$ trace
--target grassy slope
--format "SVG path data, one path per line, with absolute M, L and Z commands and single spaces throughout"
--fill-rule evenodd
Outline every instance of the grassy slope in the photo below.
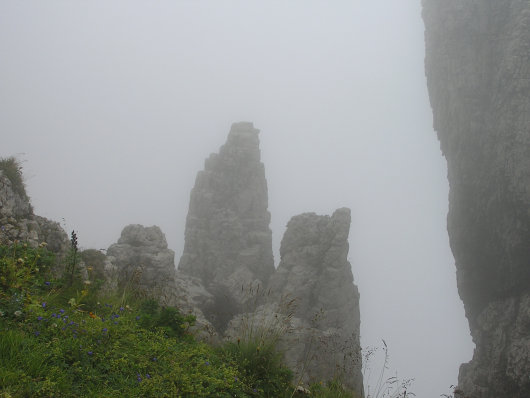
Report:
M 32 249 L 20 244 L 10 247 L 0 246 L 0 397 L 273 397 L 278 398 L 295 396 L 290 373 L 281 362 L 281 357 L 273 350 L 247 349 L 242 350 L 232 344 L 216 347 L 197 341 L 187 330 L 193 319 L 172 308 L 161 308 L 152 300 L 144 300 L 119 292 L 109 297 L 102 297 L 98 291 L 98 280 L 85 281 L 53 278 L 48 270 L 54 262 L 53 255 L 43 247 Z M 312 397 L 354 397 L 335 383 L 325 386 L 312 386 Z

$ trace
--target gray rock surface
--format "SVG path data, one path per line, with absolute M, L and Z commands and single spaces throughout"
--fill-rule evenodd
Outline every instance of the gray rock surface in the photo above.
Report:
M 449 200 L 448 229 L 451 247 L 456 261 L 458 290 L 463 302 L 476 348 L 471 362 L 460 367 L 459 387 L 467 397 L 502 398 L 521 398 L 530 396 L 530 325 L 528 321 L 530 282 L 530 2 L 518 0 L 423 0 L 423 17 L 426 29 L 426 71 L 430 98 L 434 116 L 434 127 L 438 134 L 442 151 L 447 160 L 450 189 Z
M 28 197 L 17 192 L 13 188 L 11 181 L 0 170 L 0 243 L 5 244 L 11 244 L 15 241 L 23 242 L 33 247 L 38 246 L 41 242 L 46 242 L 48 249 L 58 254 L 60 257 L 66 254 L 70 246 L 69 239 L 62 227 L 58 223 L 39 216 L 34 215 L 33 210 Z
M 304 381 L 314 381 L 327 380 L 339 375 L 346 385 L 362 395 L 363 389 L 361 369 L 359 295 L 358 290 L 353 281 L 351 266 L 347 258 L 349 249 L 348 238 L 351 220 L 350 209 L 343 208 L 334 212 L 332 216 L 320 216 L 313 213 L 307 213 L 294 217 L 289 221 L 280 249 L 281 259 L 278 269 L 272 277 L 269 285 L 273 296 L 294 298 L 297 304 L 293 314 L 293 331 L 285 344 L 287 350 L 286 359 L 289 364 Z
M 96 251 L 88 250 L 82 253 L 85 264 L 94 266 L 93 273 L 105 276 L 107 290 L 125 288 L 143 291 L 147 295 L 157 299 L 161 305 L 178 307 L 181 312 L 194 314 L 196 318 L 196 324 L 190 329 L 200 340 L 217 341 L 218 335 L 211 323 L 206 318 L 200 308 L 208 308 L 214 298 L 204 287 L 199 279 L 176 271 L 174 261 L 174 252 L 168 248 L 165 236 L 158 226 L 145 227 L 137 224 L 125 226 L 117 243 L 109 247 L 105 256 Z
M 118 286 L 122 287 L 129 285 L 155 293 L 157 289 L 161 292 L 169 285 L 174 284 L 175 276 L 174 252 L 168 248 L 165 236 L 158 226 L 146 227 L 137 224 L 125 226 L 117 243 L 110 246 L 107 251 L 107 255 L 110 261 L 116 268 Z
M 221 148 L 218 154 L 213 154 L 206 160 L 204 170 L 198 173 L 194 187 L 191 193 L 189 211 L 186 222 L 184 250 L 177 269 L 184 274 L 198 278 L 204 286 L 218 298 L 206 312 L 215 315 L 226 312 L 213 321 L 219 329 L 223 329 L 229 319 L 239 311 L 239 307 L 246 299 L 242 293 L 244 287 L 251 283 L 265 285 L 274 270 L 272 247 L 272 234 L 269 226 L 268 197 L 264 166 L 260 160 L 260 156 L 258 130 L 253 127 L 252 123 L 242 122 L 232 124 L 227 141 Z

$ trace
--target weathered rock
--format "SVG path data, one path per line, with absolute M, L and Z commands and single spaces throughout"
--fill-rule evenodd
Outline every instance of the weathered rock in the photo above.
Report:
M 14 188 L 12 183 L 8 177 L 0 170 L 0 215 L 7 220 L 11 218 L 12 219 L 29 218 L 34 214 L 30 203 L 24 191 L 22 194 L 15 189 Z
M 47 243 L 47 248 L 57 254 L 62 258 L 67 252 L 70 246 L 68 237 L 60 224 L 42 217 L 34 215 L 33 210 L 28 197 L 24 191 L 14 189 L 12 182 L 0 170 L 0 243 L 5 244 L 11 244 L 15 241 L 28 243 L 31 247 L 36 247 L 43 242 Z
M 459 387 L 468 397 L 501 398 L 521 398 L 530 396 L 530 325 L 528 321 L 530 282 L 530 2 L 517 0 L 423 0 L 423 16 L 426 28 L 426 72 L 431 103 L 434 115 L 434 123 L 448 167 L 448 177 L 450 185 L 448 227 L 451 247 L 456 261 L 458 289 L 463 301 L 476 349 L 472 361 L 460 368 Z
M 91 249 L 87 249 L 80 253 L 80 260 L 79 268 L 84 279 L 92 281 L 100 280 L 104 282 L 101 287 L 102 291 L 109 293 L 115 292 L 117 288 L 118 278 L 118 267 L 111 262 L 112 257 L 108 257 L 99 250 Z
M 226 324 L 227 320 L 239 311 L 239 307 L 246 299 L 242 293 L 242 287 L 251 283 L 265 285 L 274 270 L 272 247 L 272 234 L 269 226 L 268 197 L 264 166 L 260 160 L 258 130 L 253 127 L 252 123 L 241 122 L 232 125 L 226 144 L 221 147 L 219 154 L 213 154 L 205 161 L 205 169 L 198 173 L 194 187 L 191 193 L 189 213 L 186 222 L 184 251 L 178 267 L 179 271 L 185 274 L 199 278 L 202 283 L 216 298 L 216 304 L 205 312 L 218 315 L 220 309 L 225 309 L 223 317 L 213 320 L 221 330 Z
M 215 328 L 200 308 L 208 308 L 215 299 L 213 295 L 206 290 L 199 279 L 182 273 L 177 271 L 175 277 L 175 281 L 174 286 L 168 288 L 163 297 L 162 305 L 176 306 L 181 312 L 193 314 L 196 318 L 195 325 L 189 329 L 198 339 L 214 343 L 219 341 L 219 336 Z
M 121 236 L 117 243 L 110 246 L 107 251 L 107 255 L 113 265 L 117 268 L 118 286 L 123 287 L 128 285 L 154 293 L 158 290 L 161 291 L 174 283 L 175 275 L 174 252 L 168 248 L 165 236 L 158 226 L 146 227 L 137 224 L 126 226 L 122 231 Z
M 283 346 L 287 349 L 286 358 L 288 365 L 307 381 L 329 380 L 339 375 L 346 385 L 363 395 L 359 334 L 360 330 L 359 293 L 354 283 L 350 264 L 347 259 L 349 247 L 348 240 L 351 218 L 350 209 L 338 209 L 332 216 L 319 216 L 313 213 L 307 213 L 291 218 L 281 244 L 281 262 L 269 285 L 273 296 L 293 297 L 297 304 L 293 319 L 293 332 Z

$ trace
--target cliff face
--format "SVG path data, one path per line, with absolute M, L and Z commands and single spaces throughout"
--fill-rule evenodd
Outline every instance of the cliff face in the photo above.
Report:
M 463 301 L 476 347 L 473 360 L 460 368 L 459 387 L 469 397 L 521 398 L 530 396 L 530 219 L 530 2 L 518 0 L 423 0 L 423 14 L 426 30 L 426 71 L 429 93 L 434 116 L 434 123 L 448 167 L 448 177 L 450 185 L 448 227 L 451 247 L 456 261 L 458 289 Z
M 296 307 L 294 317 L 296 344 L 287 344 L 286 361 L 299 373 L 304 372 L 305 380 L 328 380 L 339 376 L 347 386 L 358 392 L 361 397 L 363 392 L 361 371 L 359 295 L 357 288 L 354 284 L 351 266 L 347 259 L 349 249 L 348 238 L 351 220 L 350 209 L 338 209 L 332 216 L 320 216 L 313 213 L 307 213 L 293 217 L 289 222 L 281 244 L 281 261 L 276 272 L 271 279 L 270 289 L 277 296 L 290 296 L 296 299 Z M 305 363 L 304 358 L 313 359 Z

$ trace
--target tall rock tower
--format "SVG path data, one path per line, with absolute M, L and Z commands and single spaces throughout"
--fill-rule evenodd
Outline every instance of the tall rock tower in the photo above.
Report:
M 218 154 L 213 154 L 206 160 L 204 170 L 198 173 L 194 187 L 191 193 L 189 211 L 186 222 L 184 251 L 178 267 L 179 272 L 199 278 L 207 289 L 219 298 L 218 305 L 204 311 L 214 317 L 228 310 L 221 320 L 212 320 L 221 330 L 231 316 L 239 311 L 237 307 L 245 301 L 244 288 L 251 283 L 265 286 L 274 271 L 272 247 L 272 234 L 270 228 L 270 214 L 268 210 L 268 195 L 264 167 L 260 160 L 259 137 L 259 130 L 254 128 L 252 123 L 241 122 L 232 124 L 226 144 L 222 146 Z
M 448 177 L 450 185 L 448 227 L 451 247 L 456 261 L 458 289 L 463 302 L 476 348 L 471 362 L 460 367 L 459 388 L 467 398 L 517 398 L 530 397 L 530 84 L 530 2 L 526 0 L 423 0 L 423 17 L 426 29 L 426 72 L 435 128 L 448 164 Z
M 288 295 L 296 300 L 297 306 L 294 312 L 294 324 L 298 326 L 294 334 L 296 342 L 287 345 L 286 361 L 295 372 L 302 374 L 307 381 L 329 380 L 338 377 L 350 388 L 357 392 L 359 396 L 363 396 L 363 385 L 361 367 L 359 295 L 357 287 L 354 285 L 351 265 L 347 259 L 349 248 L 348 238 L 351 220 L 350 210 L 345 207 L 334 212 L 332 216 L 322 216 L 311 213 L 306 213 L 293 217 L 289 222 L 281 244 L 281 261 L 276 272 L 271 279 L 270 290 L 277 296 L 284 296 Z

